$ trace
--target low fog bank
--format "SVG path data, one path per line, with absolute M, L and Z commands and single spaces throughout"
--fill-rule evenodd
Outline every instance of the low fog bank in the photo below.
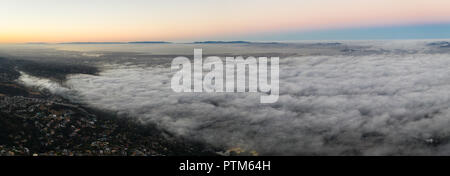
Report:
M 296 49 L 289 46 L 272 46 L 286 49 L 285 53 L 297 53 L 280 59 L 280 97 L 278 102 L 273 104 L 259 104 L 259 94 L 225 93 L 218 94 L 196 93 L 174 93 L 170 88 L 170 80 L 173 74 L 168 66 L 169 60 L 164 57 L 143 55 L 141 59 L 137 54 L 117 54 L 109 61 L 100 58 L 108 54 L 85 56 L 96 62 L 101 71 L 97 74 L 70 74 L 62 86 L 42 76 L 31 76 L 24 72 L 19 79 L 24 84 L 46 88 L 80 102 L 99 108 L 116 111 L 121 115 L 138 118 L 142 123 L 153 123 L 176 134 L 203 141 L 221 147 L 254 150 L 263 155 L 406 155 L 410 154 L 429 155 L 450 155 L 450 92 L 450 57 L 448 45 L 444 42 L 436 41 L 392 41 L 390 42 L 366 42 L 343 44 L 295 44 L 302 49 Z M 302 50 L 307 50 L 312 53 L 301 55 Z M 241 46 L 251 50 L 253 46 Z

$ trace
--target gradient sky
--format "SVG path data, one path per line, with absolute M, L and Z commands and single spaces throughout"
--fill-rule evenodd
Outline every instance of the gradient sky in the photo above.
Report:
M 31 42 L 110 41 L 178 41 L 235 39 L 268 40 L 323 39 L 380 39 L 397 38 L 404 30 L 410 33 L 401 38 L 450 38 L 450 0 L 270 0 L 194 0 L 190 1 L 170 0 L 34 0 L 0 0 L 0 43 Z

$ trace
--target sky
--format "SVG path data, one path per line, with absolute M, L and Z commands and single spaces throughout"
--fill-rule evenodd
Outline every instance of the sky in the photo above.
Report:
M 347 39 L 446 38 L 450 38 L 450 0 L 291 0 L 229 0 L 225 1 L 209 0 L 176 1 L 176 0 L 61 0 L 0 0 L 0 43 L 41 42 L 66 42 L 83 41 L 88 42 L 137 41 L 186 41 L 209 40 L 282 40 Z

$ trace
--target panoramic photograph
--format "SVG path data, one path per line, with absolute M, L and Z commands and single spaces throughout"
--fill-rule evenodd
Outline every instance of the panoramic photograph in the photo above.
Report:
M 449 156 L 450 150 L 450 0 L 277 0 L 236 0 L 223 1 L 201 0 L 186 1 L 102 0 L 0 0 L 0 156 L 150 156 L 183 156 L 217 158 L 217 163 L 195 163 L 185 159 L 175 165 L 180 171 L 211 171 L 234 169 L 265 171 L 271 168 L 270 158 L 259 159 L 255 157 L 236 163 L 227 161 L 229 157 L 272 156 Z

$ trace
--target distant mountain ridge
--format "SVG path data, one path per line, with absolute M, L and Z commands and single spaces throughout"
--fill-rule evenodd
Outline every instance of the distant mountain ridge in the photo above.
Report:
M 159 41 L 135 41 L 131 42 L 127 42 L 130 44 L 170 44 L 173 42 Z
M 249 44 L 253 42 L 243 41 L 196 41 L 198 42 L 193 42 L 193 44 Z

